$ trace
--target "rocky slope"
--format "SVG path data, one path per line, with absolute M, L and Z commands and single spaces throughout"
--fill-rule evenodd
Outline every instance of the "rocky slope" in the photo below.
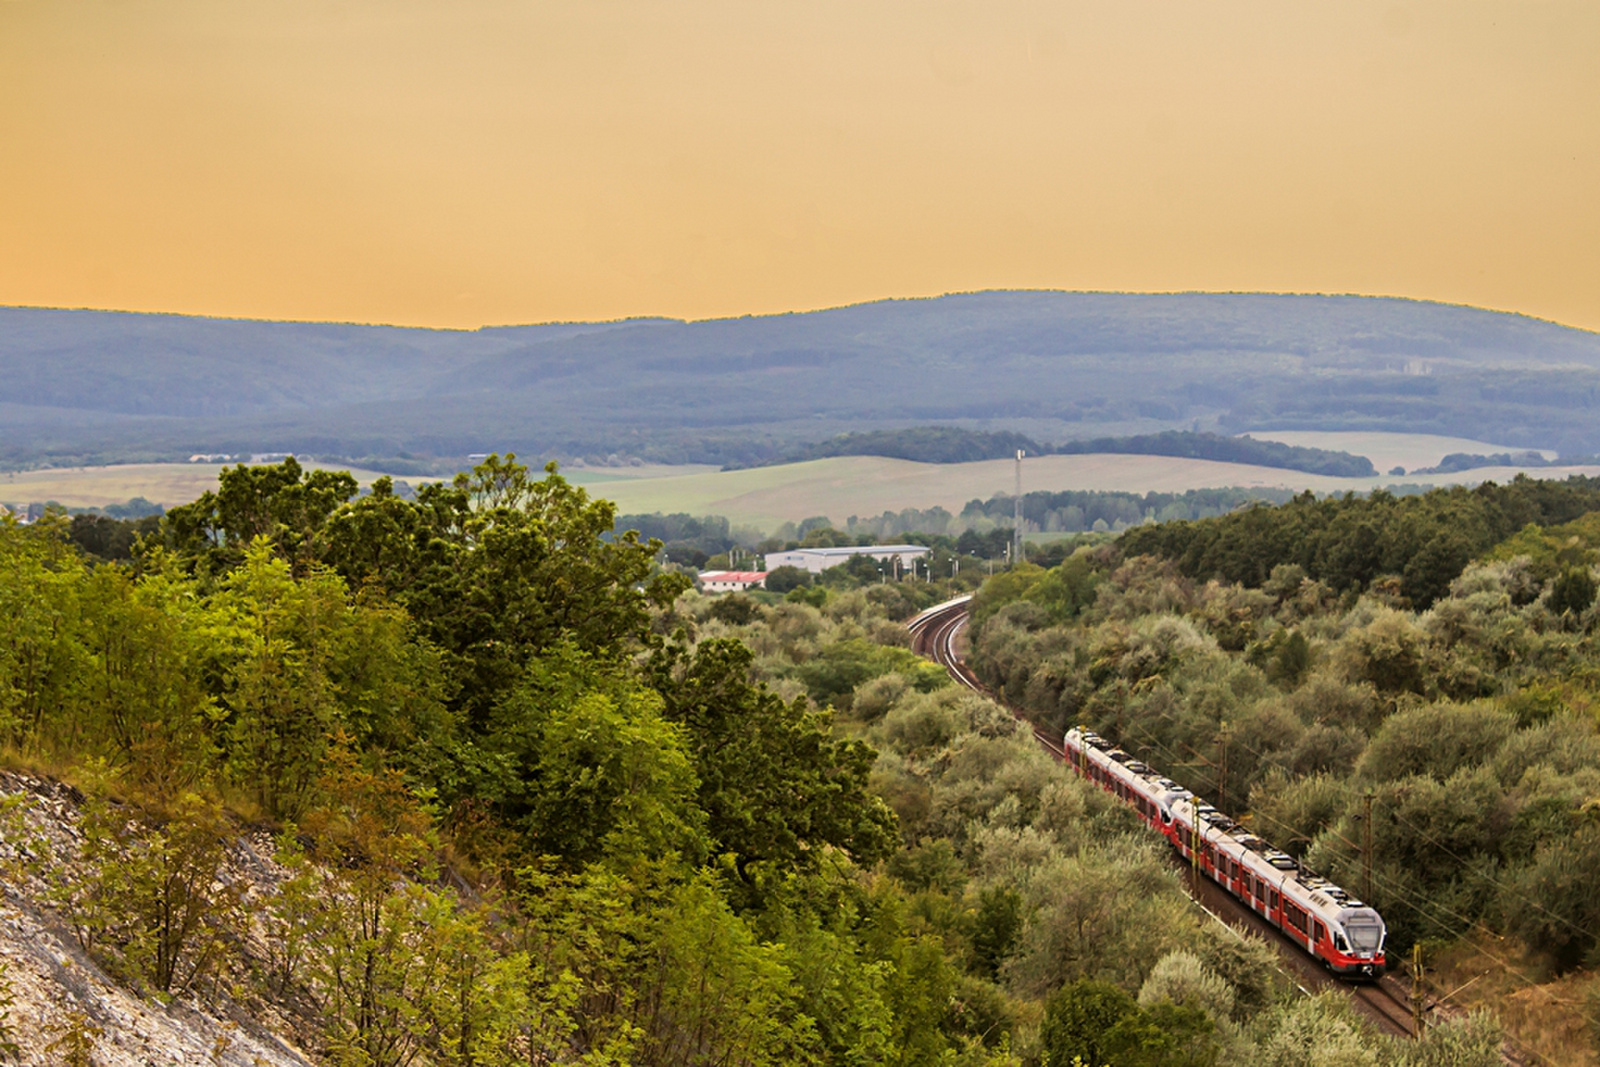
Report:
M 312 1062 L 293 1041 L 293 1025 L 273 1005 L 229 992 L 235 984 L 222 980 L 165 1004 L 116 983 L 81 946 L 66 915 L 49 905 L 50 886 L 40 860 L 70 861 L 83 850 L 82 797 L 71 787 L 26 775 L 0 772 L 0 965 L 10 998 L 0 1018 L 16 1051 L 13 1060 L 30 1066 L 71 1062 L 68 1050 L 75 1041 L 92 1045 L 92 1062 L 101 1067 L 152 1067 L 156 1065 L 224 1065 L 228 1067 L 305 1067 Z M 282 873 L 271 860 L 272 842 L 264 835 L 246 835 L 230 843 L 223 877 L 241 881 L 247 905 L 269 891 Z M 262 958 L 258 930 L 237 951 L 246 966 Z

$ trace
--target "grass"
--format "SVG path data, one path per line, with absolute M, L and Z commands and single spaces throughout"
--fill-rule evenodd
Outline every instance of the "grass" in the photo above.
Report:
M 1479 930 L 1439 953 L 1432 962 L 1430 984 L 1435 994 L 1448 994 L 1451 1003 L 1462 1008 L 1488 1010 L 1499 1019 L 1512 1041 L 1543 1064 L 1558 1064 L 1567 1067 L 1596 1067 L 1600 1062 L 1584 1016 L 1586 991 L 1599 980 L 1589 972 L 1575 972 L 1552 980 L 1542 975 L 1540 962 L 1524 958 L 1510 942 Z

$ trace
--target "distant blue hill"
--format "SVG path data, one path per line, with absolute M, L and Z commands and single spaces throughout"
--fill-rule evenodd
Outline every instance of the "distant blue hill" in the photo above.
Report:
M 414 464 L 512 448 L 525 456 L 619 455 L 659 461 L 758 463 L 842 433 L 947 425 L 1054 441 L 1178 430 L 1347 429 L 1441 433 L 1568 453 L 1600 453 L 1600 335 L 1512 314 L 1388 298 L 1210 294 L 1147 295 L 988 291 L 924 300 L 886 301 L 810 313 L 697 322 L 654 320 L 443 331 L 334 324 L 278 323 L 87 311 L 0 308 L 0 461 L 16 464 L 170 458 L 192 453 L 285 451 Z

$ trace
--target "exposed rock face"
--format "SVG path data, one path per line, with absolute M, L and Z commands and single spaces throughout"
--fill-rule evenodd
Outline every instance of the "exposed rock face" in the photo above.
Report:
M 92 1061 L 101 1067 L 153 1067 L 157 1065 L 224 1065 L 228 1067 L 308 1067 L 312 1062 L 288 1036 L 293 1027 L 270 1003 L 234 999 L 224 981 L 164 1004 L 115 983 L 80 946 L 65 917 L 45 904 L 47 885 L 31 862 L 46 849 L 58 856 L 75 856 L 84 841 L 79 816 L 81 797 L 73 788 L 26 775 L 0 773 L 0 803 L 11 805 L 0 824 L 0 956 L 12 998 L 3 1020 L 22 1064 L 42 1065 L 66 1062 L 65 1043 L 75 1036 L 92 1042 Z M 269 839 L 246 836 L 229 845 L 228 879 L 245 879 L 247 899 L 258 901 L 278 880 Z M 259 956 L 259 943 L 240 944 L 238 958 L 246 965 Z

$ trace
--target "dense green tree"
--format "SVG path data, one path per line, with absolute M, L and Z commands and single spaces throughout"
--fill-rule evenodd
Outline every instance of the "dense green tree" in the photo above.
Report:
M 1521 476 L 1503 487 L 1489 482 L 1472 489 L 1455 487 L 1402 498 L 1378 490 L 1365 497 L 1319 500 L 1309 492 L 1278 508 L 1257 507 L 1214 518 L 1141 527 L 1126 534 L 1120 543 L 1127 556 L 1150 552 L 1176 561 L 1187 576 L 1215 577 L 1252 586 L 1261 585 L 1277 565 L 1294 564 L 1337 590 L 1367 587 L 1385 573 L 1401 577 L 1400 591 L 1421 609 L 1448 593 L 1449 585 L 1469 559 L 1531 524 L 1552 525 L 1568 522 L 1600 507 L 1600 491 L 1583 479 L 1546 483 Z
M 1590 812 L 1570 821 L 1579 824 L 1544 842 L 1532 864 L 1504 886 L 1500 903 L 1508 928 L 1530 944 L 1540 946 L 1562 971 L 1581 963 L 1593 950 L 1600 932 L 1600 824 Z
M 788 703 L 751 679 L 752 654 L 743 644 L 721 638 L 702 644 L 691 653 L 672 646 L 656 651 L 647 670 L 652 685 L 665 697 L 665 716 L 685 728 L 699 781 L 699 804 L 705 810 L 714 851 L 731 859 L 746 882 L 753 884 L 764 867 L 770 876 L 817 865 L 831 846 L 867 864 L 883 857 L 894 843 L 894 820 L 884 803 L 866 788 L 874 753 L 862 743 L 831 738 L 827 719 L 807 708 L 804 698 Z
M 564 646 L 529 666 L 527 677 L 496 712 L 481 744 L 488 765 L 498 770 L 481 781 L 479 797 L 495 804 L 502 818 L 523 837 L 529 854 L 555 857 L 570 868 L 605 860 L 625 869 L 640 860 L 677 858 L 694 865 L 705 853 L 703 815 L 695 802 L 697 783 L 684 726 L 664 719 L 661 697 L 621 671 Z
M 161 516 L 157 514 L 135 519 L 120 519 L 98 514 L 80 514 L 72 516 L 67 538 L 88 556 L 100 561 L 127 561 L 133 558 L 138 542 L 142 540 L 160 541 Z
M 1041 1038 L 1048 1067 L 1069 1067 L 1079 1062 L 1084 1067 L 1112 1067 L 1116 1044 L 1109 1037 L 1114 1028 L 1139 1010 L 1134 997 L 1113 984 L 1089 979 L 1079 979 L 1060 988 L 1046 1003 L 1046 1013 Z
M 1558 614 L 1580 615 L 1595 603 L 1598 586 L 1591 571 L 1588 567 L 1568 567 L 1552 584 L 1549 599 L 1550 610 Z
M 455 690 L 453 700 L 474 728 L 481 728 L 494 703 L 516 685 L 529 659 L 567 639 L 595 655 L 616 655 L 635 643 L 650 643 L 649 611 L 670 603 L 689 583 L 680 575 L 654 572 L 652 563 L 656 546 L 630 533 L 613 539 L 614 504 L 595 500 L 548 468 L 544 479 L 536 479 L 512 457 L 491 456 L 471 472 L 420 488 L 415 502 L 402 501 L 390 492 L 375 492 L 344 509 L 330 522 L 328 562 L 353 582 L 376 581 L 417 620 L 422 635 L 443 651 Z
M 789 565 L 776 567 L 768 573 L 764 587 L 774 593 L 784 594 L 798 588 L 810 585 L 812 580 L 811 573 L 801 568 Z
M 169 544 L 179 552 L 198 560 L 213 573 L 221 573 L 243 562 L 245 549 L 258 537 L 265 537 L 298 570 L 323 557 L 327 519 L 358 494 L 358 482 L 347 472 L 303 469 L 293 456 L 275 465 L 240 465 L 220 471 L 218 490 L 205 492 L 196 502 L 170 510 L 163 525 Z
M 218 706 L 207 686 L 203 668 L 210 655 L 211 615 L 198 605 L 193 582 L 169 567 L 136 584 L 125 571 L 103 565 L 89 575 L 80 587 L 81 622 L 78 634 L 85 670 L 76 703 L 75 728 L 134 782 L 163 799 L 193 788 L 215 772 L 219 747 L 217 732 Z

